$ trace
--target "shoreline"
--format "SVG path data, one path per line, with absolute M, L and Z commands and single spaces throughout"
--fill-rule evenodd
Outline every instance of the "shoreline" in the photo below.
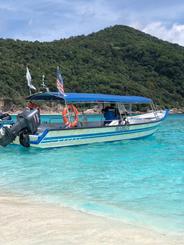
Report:
M 0 193 L 0 213 L 1 217 L 0 222 L 0 231 L 1 229 L 0 243 L 5 244 L 96 244 L 123 244 L 130 245 L 128 244 L 142 245 L 147 244 L 154 245 L 158 244 L 159 245 L 177 245 L 184 243 L 184 236 L 170 235 L 124 223 L 124 222 L 105 217 L 98 216 L 90 214 L 70 208 L 61 206 L 56 204 L 45 203 L 37 201 L 11 193 Z
M 55 111 L 51 112 L 41 112 L 41 116 L 62 116 L 61 113 L 57 112 L 53 112 Z M 169 115 L 184 115 L 184 112 L 169 112 Z M 7 113 L 10 114 L 12 116 L 16 116 L 20 113 L 22 112 L 20 111 L 12 113 Z M 84 114 L 89 116 L 90 115 L 94 116 L 92 115 L 100 115 L 97 113 L 88 113 Z M 78 115 L 82 115 L 81 113 Z
M 47 116 L 51 115 L 54 116 L 60 116 L 58 115 L 62 116 L 62 115 L 61 111 L 55 110 L 47 110 L 42 108 L 40 112 L 41 115 L 43 116 Z M 101 114 L 101 110 L 91 109 L 87 109 L 83 112 L 80 112 L 79 110 L 79 115 L 83 115 L 83 113 L 86 115 L 97 115 Z M 169 115 L 183 115 L 184 113 L 184 108 L 173 108 L 169 109 Z M 15 116 L 23 111 L 24 108 L 21 109 L 20 109 L 13 111 L 6 111 L 6 113 L 11 114 L 9 115 Z M 139 112 L 140 114 L 141 112 L 141 111 Z M 138 111 L 136 112 L 138 113 Z

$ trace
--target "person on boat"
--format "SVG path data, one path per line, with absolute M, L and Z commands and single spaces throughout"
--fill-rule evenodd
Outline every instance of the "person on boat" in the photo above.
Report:
M 110 106 L 106 106 L 106 107 L 102 109 L 102 113 L 103 113 L 105 119 L 104 124 L 104 125 L 109 124 L 114 120 L 118 120 L 120 119 L 120 115 L 118 110 L 115 106 L 115 104 L 110 104 Z

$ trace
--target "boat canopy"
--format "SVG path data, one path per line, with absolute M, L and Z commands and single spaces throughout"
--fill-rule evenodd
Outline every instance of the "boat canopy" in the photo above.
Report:
M 147 104 L 152 102 L 153 101 L 149 98 L 138 96 L 125 96 L 115 95 L 101 94 L 81 93 L 67 93 L 64 95 L 58 92 L 45 92 L 43 93 L 37 93 L 30 96 L 25 99 L 30 100 L 50 101 L 57 100 L 69 103 L 76 102 L 92 102 L 99 103 L 110 102 L 115 103 L 134 104 Z

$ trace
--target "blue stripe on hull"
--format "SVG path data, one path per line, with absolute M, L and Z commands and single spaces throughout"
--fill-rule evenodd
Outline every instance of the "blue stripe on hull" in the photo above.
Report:
M 153 134 L 154 134 L 157 129 L 158 128 L 145 132 L 133 133 L 129 135 L 128 134 L 124 135 L 125 136 L 127 136 L 127 138 L 123 138 L 123 134 L 119 136 L 114 136 L 102 138 L 101 137 L 92 139 L 84 139 L 77 141 L 70 140 L 66 141 L 62 141 L 46 142 L 42 144 L 34 145 L 31 146 L 38 146 L 38 148 L 46 148 L 44 149 L 53 148 L 61 148 L 71 146 L 75 146 L 86 145 L 94 143 L 104 143 L 121 141 L 128 140 L 132 140 L 141 139 L 149 136 Z M 100 140 L 101 139 L 103 140 Z
M 157 128 L 157 124 L 156 126 L 154 126 L 142 129 L 126 130 L 122 130 L 117 132 L 113 132 L 97 133 L 86 134 L 69 136 L 52 137 L 48 137 L 44 138 L 40 143 L 40 139 L 39 139 L 36 141 L 32 141 L 29 143 L 34 144 L 44 143 L 42 144 L 51 143 L 67 141 L 73 141 L 89 139 L 100 138 L 105 137 L 109 137 L 122 135 L 133 134 L 137 133 L 150 131 L 155 129 Z
M 91 143 L 87 143 L 85 142 L 81 144 L 61 145 L 63 146 L 58 145 L 60 146 L 55 146 L 51 147 L 49 145 L 47 148 L 47 146 L 42 149 L 48 149 L 52 150 L 50 149 L 55 148 L 72 147 L 81 146 L 92 144 Z M 130 140 L 140 140 L 148 137 L 153 135 L 155 132 L 155 131 L 151 133 L 146 135 L 133 138 L 127 139 Z M 98 143 L 98 144 L 101 143 L 105 144 L 117 142 L 121 142 L 125 140 L 120 139 L 120 140 L 115 139 L 117 140 L 112 140 L 101 142 L 93 142 L 93 144 Z

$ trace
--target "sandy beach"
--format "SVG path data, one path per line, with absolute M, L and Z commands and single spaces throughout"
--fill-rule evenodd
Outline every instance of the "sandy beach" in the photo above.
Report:
M 9 194 L 0 194 L 0 244 L 6 245 L 21 244 L 29 245 L 30 244 L 66 244 L 64 245 L 73 244 L 103 244 L 107 245 L 112 244 L 116 245 L 121 244 L 129 245 L 138 244 L 142 245 L 146 244 L 161 245 L 175 245 L 184 244 L 184 238 L 179 236 L 172 236 L 145 229 L 132 226 L 119 221 L 93 215 L 51 204 L 40 203 L 26 198 Z

